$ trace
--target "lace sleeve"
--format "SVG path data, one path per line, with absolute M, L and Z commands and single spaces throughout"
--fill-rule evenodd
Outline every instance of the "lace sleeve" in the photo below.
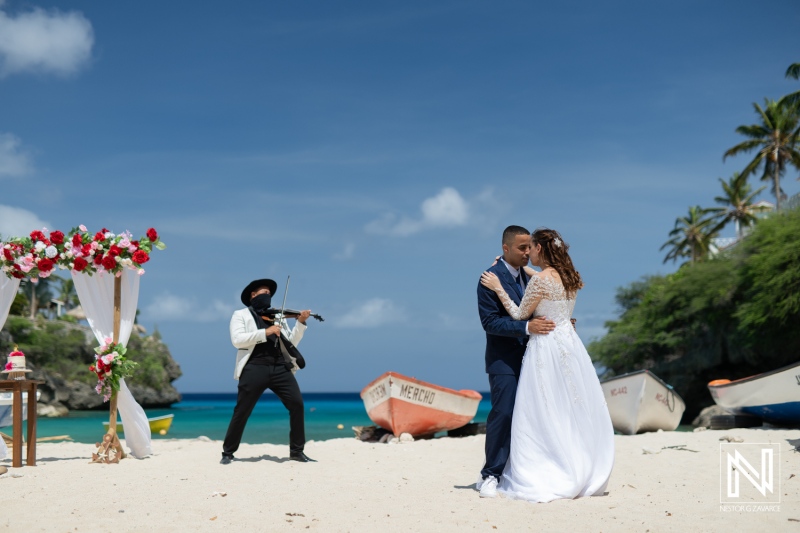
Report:
M 538 276 L 533 276 L 530 280 L 528 284 L 520 306 L 517 306 L 514 302 L 502 288 L 497 294 L 501 302 L 512 318 L 516 320 L 527 319 L 532 315 L 543 295 L 543 288 L 540 280 Z

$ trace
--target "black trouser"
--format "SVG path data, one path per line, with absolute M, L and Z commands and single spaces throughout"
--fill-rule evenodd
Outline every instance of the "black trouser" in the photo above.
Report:
M 290 412 L 290 453 L 302 453 L 305 444 L 304 421 L 304 408 L 303 399 L 297 382 L 292 372 L 283 365 L 268 365 L 246 364 L 239 379 L 237 403 L 223 443 L 223 455 L 233 455 L 238 449 L 246 423 L 257 402 L 266 389 L 272 390 Z
M 499 479 L 509 458 L 510 451 L 511 431 L 512 419 L 519 376 L 515 375 L 502 375 L 490 374 L 489 378 L 491 397 L 491 409 L 486 421 L 485 455 L 486 461 L 481 472 L 482 477 L 492 476 Z

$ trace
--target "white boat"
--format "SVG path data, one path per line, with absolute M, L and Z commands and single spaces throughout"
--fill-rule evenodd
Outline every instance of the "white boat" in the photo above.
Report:
M 772 371 L 732 381 L 727 379 L 713 380 L 708 385 L 709 391 L 717 404 L 733 413 L 754 415 L 773 423 L 793 425 L 800 425 L 800 362 L 798 362 Z
M 0 427 L 5 427 L 12 426 L 13 422 L 13 413 L 12 409 L 13 405 L 13 392 L 0 392 Z M 23 420 L 27 420 L 28 408 L 28 396 L 27 392 L 23 392 L 22 395 L 23 402 L 22 406 L 23 410 Z M 37 402 L 41 395 L 41 391 L 37 391 Z
M 659 430 L 671 431 L 677 429 L 685 409 L 685 403 L 672 387 L 646 369 L 611 378 L 601 383 L 614 429 L 620 433 L 628 435 Z
M 396 436 L 406 432 L 413 436 L 428 435 L 461 427 L 467 424 L 475 417 L 482 395 L 474 390 L 463 390 L 457 391 L 391 372 L 386 372 L 365 387 L 360 394 L 369 417 L 377 425 L 392 432 Z

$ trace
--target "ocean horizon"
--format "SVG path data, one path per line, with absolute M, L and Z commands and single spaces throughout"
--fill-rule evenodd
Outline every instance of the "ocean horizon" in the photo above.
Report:
M 237 393 L 182 393 L 182 401 L 168 408 L 146 409 L 147 417 L 154 417 L 173 414 L 174 419 L 167 435 L 152 434 L 153 440 L 166 439 L 191 439 L 204 436 L 214 440 L 223 440 L 236 402 Z M 318 441 L 336 438 L 353 438 L 352 426 L 375 425 L 368 417 L 359 392 L 322 393 L 318 392 L 304 393 L 306 439 Z M 277 397 L 270 392 L 266 392 L 259 400 L 250 417 L 244 432 L 242 442 L 252 444 L 289 444 L 289 414 Z M 100 440 L 105 431 L 102 423 L 108 421 L 108 410 L 72 411 L 64 418 L 38 418 L 37 433 L 38 438 L 68 435 L 74 442 L 94 443 Z M 491 407 L 488 392 L 480 392 L 483 396 L 473 422 L 485 422 Z M 7 433 L 11 432 L 11 427 L 2 429 Z

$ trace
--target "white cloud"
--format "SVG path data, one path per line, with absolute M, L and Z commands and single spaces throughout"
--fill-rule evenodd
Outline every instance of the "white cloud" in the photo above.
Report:
M 339 318 L 335 325 L 341 328 L 374 328 L 389 323 L 405 321 L 405 315 L 402 309 L 395 305 L 391 300 L 379 298 L 373 298 L 359 305 Z
M 347 243 L 342 250 L 334 254 L 333 257 L 336 260 L 344 261 L 352 258 L 354 254 L 356 246 L 354 243 Z
M 28 154 L 21 149 L 21 143 L 19 138 L 9 133 L 0 133 L 0 178 L 20 176 L 30 173 L 33 169 L 31 160 Z
M 217 300 L 202 306 L 191 300 L 165 292 L 161 297 L 155 300 L 144 309 L 144 317 L 149 320 L 204 322 L 209 322 L 229 319 L 234 310 L 233 306 Z
M 33 230 L 52 226 L 48 223 L 42 220 L 34 213 L 25 209 L 11 206 L 0 205 L 0 233 L 4 238 L 28 236 Z
M 370 222 L 365 228 L 367 232 L 373 233 L 406 236 L 428 229 L 437 228 L 449 228 L 467 225 L 470 217 L 470 205 L 457 190 L 451 187 L 446 187 L 435 196 L 425 199 L 420 206 L 421 216 L 413 217 L 404 216 L 400 217 L 392 213 L 387 213 L 380 219 Z
M 76 72 L 89 60 L 94 39 L 91 23 L 80 13 L 76 12 L 63 13 L 55 9 L 47 11 L 36 7 L 31 11 L 12 16 L 0 10 L 0 76 L 18 72 L 33 71 L 66 75 Z

